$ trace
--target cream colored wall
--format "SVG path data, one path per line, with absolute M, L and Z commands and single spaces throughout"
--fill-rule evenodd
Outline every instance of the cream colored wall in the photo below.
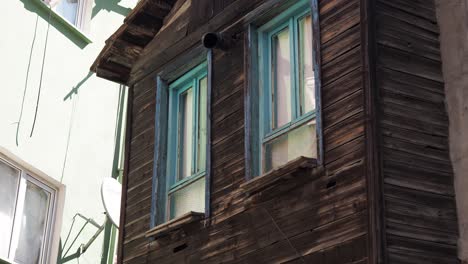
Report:
M 100 196 L 100 184 L 103 178 L 111 175 L 114 144 L 115 129 L 119 90 L 119 85 L 92 76 L 82 84 L 72 97 L 64 99 L 88 74 L 90 66 L 102 48 L 105 40 L 121 25 L 124 18 L 122 14 L 103 9 L 91 20 L 89 37 L 94 43 L 86 45 L 74 34 L 56 22 L 50 26 L 45 64 L 42 64 L 48 24 L 48 13 L 37 7 L 36 0 L 9 0 L 3 2 L 0 23 L 2 30 L 0 41 L 0 75 L 2 82 L 0 88 L 0 145 L 43 172 L 66 186 L 66 195 L 61 236 L 63 241 L 71 224 L 72 218 L 76 213 L 80 213 L 102 224 L 105 218 Z M 25 99 L 23 115 L 19 131 L 19 146 L 15 144 L 16 126 L 19 118 L 37 14 L 41 14 L 38 19 L 36 36 L 34 44 Z M 103 233 L 80 259 L 80 263 L 100 263 Z M 36 97 L 39 87 L 42 67 L 43 65 L 42 91 L 35 130 L 33 136 L 29 136 L 33 120 Z M 116 4 L 133 7 L 137 0 L 118 1 L 114 0 L 99 0 L 100 4 L 112 9 Z M 88 226 L 77 241 L 77 245 L 87 242 L 96 229 Z M 77 218 L 74 229 L 77 230 L 83 222 Z M 75 259 L 69 263 L 79 263 Z M 70 252 L 76 252 L 75 247 Z
M 455 175 L 455 186 L 460 234 L 459 245 L 459 255 L 464 263 L 468 263 L 468 0 L 436 0 L 438 20 L 441 34 L 440 35 L 446 98 L 446 105 L 449 116 L 450 128 L 449 126 L 450 138 L 450 152 Z

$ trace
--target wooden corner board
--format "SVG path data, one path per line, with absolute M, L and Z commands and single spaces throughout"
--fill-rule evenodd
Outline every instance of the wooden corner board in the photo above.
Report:
M 199 221 L 205 218 L 205 214 L 204 213 L 196 212 L 191 211 L 181 216 L 164 223 L 153 228 L 146 232 L 145 237 L 153 237 L 157 238 L 162 236 L 173 231 L 177 230 L 181 228 L 185 225 L 198 221 Z

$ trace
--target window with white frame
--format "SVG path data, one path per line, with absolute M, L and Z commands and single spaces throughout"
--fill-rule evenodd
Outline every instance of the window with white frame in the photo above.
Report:
M 267 172 L 301 156 L 317 158 L 316 117 L 316 98 L 315 94 L 316 84 L 313 61 L 312 28 L 311 10 L 309 1 L 299 1 L 293 6 L 259 27 L 254 32 L 257 45 L 257 56 L 258 100 L 259 105 L 258 114 L 258 153 L 252 154 L 259 156 L 260 165 L 257 169 L 257 174 Z
M 167 195 L 167 219 L 175 218 L 191 211 L 198 212 L 205 212 L 205 181 L 207 162 L 207 78 L 207 63 L 203 63 L 188 72 L 173 82 L 169 84 L 169 99 L 167 147 L 168 152 L 167 165 L 168 184 Z
M 42 0 L 46 5 L 50 6 L 53 11 L 78 29 L 80 30 L 87 31 L 87 24 L 91 18 L 91 11 L 90 0 Z
M 53 221 L 55 212 L 57 189 L 53 187 L 26 171 L 1 158 L 0 160 L 0 259 L 4 259 L 13 263 L 24 264 L 43 264 L 50 263 L 50 252 L 52 237 Z

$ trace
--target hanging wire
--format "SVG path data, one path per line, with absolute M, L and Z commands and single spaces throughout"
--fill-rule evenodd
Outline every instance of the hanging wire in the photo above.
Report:
M 45 44 L 44 49 L 42 63 L 39 86 L 36 103 L 35 112 L 32 126 L 31 130 L 30 137 L 32 137 L 34 130 L 36 122 L 39 104 L 41 92 L 43 75 L 44 68 L 46 55 L 47 49 L 48 37 L 49 33 L 51 16 L 52 12 L 52 8 L 53 7 L 49 6 L 49 11 L 48 24 L 46 34 Z
M 17 123 L 16 134 L 16 146 L 20 145 L 19 144 L 19 129 L 21 124 L 23 113 L 24 106 L 26 93 L 27 91 L 29 76 L 30 69 L 32 58 L 33 51 L 36 38 L 37 34 L 37 29 L 39 17 L 39 15 L 36 15 L 36 19 L 34 33 L 31 45 L 29 59 L 26 74 L 26 78 L 25 83 L 22 100 L 19 118 Z
M 70 119 L 69 127 L 68 131 L 67 140 L 65 151 L 65 154 L 62 166 L 62 171 L 61 175 L 60 182 L 63 182 L 64 174 L 66 166 L 68 160 L 68 156 L 70 141 L 72 128 L 75 116 L 75 111 L 78 99 L 79 99 L 79 96 L 78 95 L 74 98 L 70 100 L 73 100 L 72 109 Z
M 306 263 L 306 262 L 303 257 L 302 254 L 300 254 L 296 247 L 295 248 L 290 240 L 279 226 L 273 217 L 267 209 L 268 208 L 263 207 L 264 211 L 265 211 L 272 221 L 276 228 L 288 243 L 291 248 L 296 252 L 296 254 L 300 260 L 304 263 Z

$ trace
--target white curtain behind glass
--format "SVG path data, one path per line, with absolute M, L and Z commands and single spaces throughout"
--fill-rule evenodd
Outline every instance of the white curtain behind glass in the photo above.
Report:
M 18 246 L 15 255 L 15 261 L 22 264 L 34 264 L 39 263 L 41 251 L 46 232 L 45 231 L 47 221 L 50 199 L 51 194 L 33 183 L 28 181 L 27 184 L 24 207 L 22 215 Z
M 191 88 L 185 92 L 181 97 L 180 105 L 181 107 L 179 115 L 180 136 L 179 147 L 179 167 L 180 171 L 179 176 L 179 180 L 183 179 L 192 175 L 192 154 L 193 122 L 193 89 Z
M 316 142 L 315 131 L 316 129 L 315 120 L 311 120 L 311 121 L 266 144 L 266 156 L 268 160 L 265 167 L 265 172 L 285 164 L 290 161 L 301 156 L 313 158 L 316 158 Z
M 76 25 L 77 14 L 78 8 L 78 0 L 62 0 L 52 9 L 59 14 L 73 25 Z
M 207 139 L 206 141 L 207 133 L 207 77 L 201 79 L 199 83 L 200 83 L 199 98 L 199 110 L 198 114 L 199 118 L 198 125 L 198 141 L 197 172 L 204 171 L 206 166 L 206 151 Z
M 312 20 L 310 14 L 299 21 L 300 53 L 299 60 L 301 65 L 300 66 L 301 75 L 300 77 L 301 101 L 301 115 L 311 111 L 315 109 L 315 78 L 313 70 L 312 53 Z
M 171 195 L 171 201 L 172 219 L 180 216 L 191 211 L 198 212 L 205 212 L 205 179 L 204 177 L 187 186 L 182 189 L 175 192 Z
M 277 128 L 291 121 L 291 74 L 290 49 L 289 28 L 286 28 L 274 37 L 273 43 L 276 48 L 273 52 L 275 66 L 274 71 L 275 80 L 274 97 L 272 104 L 274 111 L 275 119 L 271 128 Z
M 0 256 L 7 257 L 9 248 L 12 229 L 12 223 L 14 216 L 14 210 L 15 206 L 16 194 L 18 187 L 19 182 L 20 172 L 1 161 L 0 162 Z

